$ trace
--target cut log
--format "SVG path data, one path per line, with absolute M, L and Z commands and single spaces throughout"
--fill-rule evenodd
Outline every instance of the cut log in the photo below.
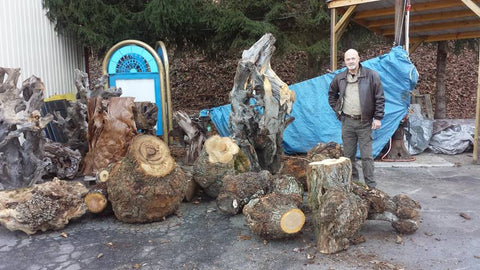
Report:
M 106 169 L 105 169 L 98 172 L 96 177 L 98 182 L 103 183 L 108 181 L 109 175 L 109 171 Z
M 367 190 L 359 184 L 353 184 L 353 192 L 359 196 L 364 202 L 364 204 L 368 207 L 369 211 L 367 219 L 372 220 L 382 220 L 390 222 L 392 226 L 398 233 L 405 234 L 412 234 L 418 230 L 420 223 L 420 212 L 421 207 L 420 204 L 402 193 L 391 198 L 388 194 L 378 189 L 372 190 Z
M 119 162 L 113 165 L 110 170 L 107 185 L 108 197 L 111 203 L 116 217 L 120 220 L 125 222 L 134 223 L 158 221 L 171 214 L 177 209 L 183 199 L 186 185 L 186 179 L 185 174 L 175 162 L 171 156 L 167 145 L 160 139 L 154 136 L 148 135 L 139 135 L 133 139 L 128 149 L 126 156 Z
M 94 186 L 90 187 L 87 195 L 86 195 L 84 200 L 87 208 L 91 213 L 99 213 L 105 210 L 108 204 L 108 200 L 107 187 L 106 182 L 102 182 L 102 183 L 97 184 Z
M 325 159 L 337 159 L 343 156 L 343 147 L 339 144 L 332 142 L 328 143 L 319 143 L 309 151 L 306 156 L 286 156 L 284 159 L 283 165 L 281 173 L 294 176 L 298 182 L 303 185 L 304 191 L 308 191 L 306 172 L 309 162 L 321 161 Z
M 231 138 L 215 135 L 206 140 L 204 146 L 200 155 L 195 162 L 193 174 L 194 180 L 203 188 L 207 195 L 216 198 L 218 195 L 223 183 L 223 177 L 227 175 L 236 175 L 236 174 L 248 171 L 250 164 L 248 159 Z
M 294 92 L 289 89 L 287 84 L 282 81 L 275 73 L 270 66 L 270 60 L 275 48 L 275 38 L 268 32 L 249 49 L 243 52 L 242 57 L 237 66 L 233 89 L 230 93 L 230 99 L 232 107 L 232 112 L 230 116 L 230 129 L 232 136 L 249 159 L 252 171 L 268 170 L 274 174 L 280 172 L 283 153 L 283 132 L 288 123 L 287 116 L 291 111 L 294 100 Z M 252 97 L 256 100 L 252 105 Z
M 321 161 L 310 163 L 307 169 L 307 175 L 308 197 L 307 201 L 309 206 L 313 211 L 319 208 L 319 202 L 318 198 L 323 195 L 325 191 L 336 186 L 342 188 L 347 192 L 351 192 L 351 178 L 352 166 L 350 160 L 344 157 L 337 159 L 328 159 Z
M 320 205 L 318 209 L 314 214 L 315 231 L 317 242 L 317 249 L 320 253 L 329 254 L 336 253 L 340 251 L 348 249 L 351 239 L 357 236 L 367 217 L 368 209 L 366 206 L 355 194 L 347 192 L 344 188 L 338 187 L 334 187 L 329 189 L 321 196 L 319 201 Z
M 226 214 L 235 215 L 242 211 L 243 207 L 251 200 L 259 197 L 268 193 L 272 185 L 273 177 L 269 171 L 264 170 L 259 172 L 248 172 L 235 175 L 226 175 L 223 179 L 223 185 L 221 188 L 216 202 L 219 209 Z
M 0 191 L 0 223 L 11 231 L 20 230 L 28 234 L 33 234 L 38 231 L 54 230 L 63 228 L 68 223 L 70 219 L 77 218 L 85 214 L 86 209 L 83 198 L 88 191 L 86 187 L 82 184 L 77 182 L 71 182 L 55 179 L 47 183 L 33 185 L 32 187 L 10 190 Z
M 266 190 L 269 194 L 257 198 L 256 194 L 249 200 L 248 204 L 243 207 L 243 213 L 252 232 L 264 238 L 271 239 L 278 239 L 292 236 L 301 230 L 305 221 L 305 215 L 299 208 L 303 201 L 303 188 L 292 176 L 280 175 L 275 175 L 272 180 L 266 182 L 267 186 Z M 234 195 L 238 196 L 239 192 L 245 186 L 239 181 L 237 190 L 231 190 L 228 194 L 233 194 L 229 198 L 235 198 Z M 220 193 L 219 198 L 223 197 L 224 193 Z M 217 203 L 220 209 L 219 201 L 217 198 Z M 225 185 L 229 182 L 225 182 Z
M 89 121 L 88 128 L 88 139 L 89 151 L 86 155 L 81 174 L 94 176 L 101 169 L 105 168 L 111 163 L 118 161 L 124 157 L 131 140 L 137 134 L 133 114 L 133 102 L 134 98 L 127 98 L 113 97 L 106 101 L 99 97 L 88 99 L 88 117 Z
M 250 200 L 248 204 L 243 209 L 247 224 L 252 232 L 266 239 L 279 239 L 293 236 L 302 229 L 305 222 L 305 215 L 298 207 L 297 202 L 290 197 L 291 196 L 274 193 L 272 193 L 262 197 Z
M 367 217 L 368 211 L 367 207 L 358 196 L 352 193 L 351 180 L 351 175 L 352 169 L 350 159 L 342 157 L 338 159 L 326 159 L 322 161 L 310 163 L 307 172 L 307 179 L 309 192 L 307 201 L 309 206 L 314 214 L 315 233 L 318 251 L 325 254 L 332 254 L 347 249 L 349 246 L 350 239 L 357 235 Z

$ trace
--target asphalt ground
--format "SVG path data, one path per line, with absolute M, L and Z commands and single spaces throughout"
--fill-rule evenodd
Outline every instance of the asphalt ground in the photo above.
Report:
M 72 221 L 61 231 L 49 231 L 29 236 L 20 231 L 12 232 L 0 226 L 0 269 L 216 269 L 480 269 L 480 165 L 472 165 L 472 155 L 467 153 L 453 156 L 422 154 L 409 165 L 376 163 L 375 175 L 380 189 L 391 195 L 403 193 L 420 202 L 421 206 L 421 226 L 414 235 L 398 235 L 387 221 L 367 221 L 361 232 L 366 238 L 366 242 L 351 246 L 348 250 L 336 254 L 326 255 L 316 252 L 314 230 L 308 211 L 306 224 L 300 234 L 293 238 L 284 240 L 266 241 L 250 233 L 242 215 L 227 216 L 218 211 L 214 200 L 199 196 L 192 202 L 182 204 L 178 212 L 162 221 L 145 224 L 127 224 L 116 220 L 114 216 L 101 216 L 90 214 Z

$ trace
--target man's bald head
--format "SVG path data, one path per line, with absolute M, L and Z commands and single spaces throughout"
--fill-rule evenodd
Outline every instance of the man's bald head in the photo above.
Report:
M 350 49 L 345 52 L 344 59 L 346 66 L 350 73 L 355 73 L 358 71 L 360 59 L 358 52 L 354 49 Z

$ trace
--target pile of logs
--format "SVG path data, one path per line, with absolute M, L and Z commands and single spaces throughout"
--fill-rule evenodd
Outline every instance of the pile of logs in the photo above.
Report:
M 419 227 L 419 216 L 420 204 L 405 195 L 397 195 L 392 199 L 385 193 L 377 189 L 370 190 L 358 184 L 352 183 L 352 166 L 349 158 L 341 157 L 337 159 L 327 159 L 310 163 L 307 170 L 308 194 L 308 205 L 312 211 L 314 220 L 317 245 L 317 250 L 322 253 L 331 254 L 347 249 L 351 240 L 356 238 L 366 219 L 390 221 L 397 232 L 403 234 L 414 233 Z
M 76 177 L 82 153 L 51 141 L 46 147 L 42 129 L 53 119 L 53 115 L 41 116 L 39 110 L 42 104 L 44 87 L 39 78 L 33 77 L 25 81 L 20 91 L 15 87 L 20 70 L 0 68 L 0 171 L 0 184 L 7 188 L 24 186 L 30 182 L 31 187 L 14 190 L 0 191 L 0 223 L 11 230 L 21 230 L 28 234 L 63 227 L 73 218 L 79 217 L 87 211 L 100 214 L 108 208 L 112 210 L 117 219 L 130 223 L 159 221 L 174 213 L 184 199 L 191 200 L 197 183 L 210 196 L 214 198 L 221 212 L 228 215 L 243 214 L 251 232 L 267 239 L 279 239 L 294 236 L 304 227 L 306 217 L 302 209 L 304 191 L 308 191 L 306 202 L 311 212 L 314 225 L 317 250 L 322 253 L 331 254 L 347 249 L 353 239 L 357 238 L 362 227 L 367 219 L 388 221 L 399 234 L 414 233 L 419 227 L 419 203 L 404 195 L 391 196 L 380 190 L 371 190 L 352 182 L 352 165 L 349 159 L 344 157 L 341 145 L 334 143 L 319 143 L 304 156 L 288 158 L 283 162 L 283 130 L 293 118 L 288 118 L 295 95 L 270 67 L 270 59 L 273 53 L 275 40 L 271 34 L 267 34 L 244 53 L 238 65 L 232 92 L 231 137 L 213 136 L 207 139 L 184 112 L 175 112 L 176 122 L 184 132 L 189 146 L 186 163 L 193 166 L 184 172 L 170 154 L 169 146 L 153 134 L 158 110 L 154 103 L 135 103 L 133 98 L 122 98 L 120 89 L 103 89 L 98 83 L 91 92 L 86 75 L 76 71 L 76 81 L 79 103 L 70 110 L 66 119 L 56 113 L 56 123 L 64 127 L 71 139 L 78 130 L 66 128 L 77 113 L 81 122 L 87 117 L 78 111 L 86 108 L 88 116 L 87 136 L 89 149 L 83 161 L 82 174 L 96 176 L 97 184 L 88 188 L 82 184 L 55 179 L 44 184 L 33 184 L 48 172 L 69 179 Z M 21 145 L 18 139 L 22 134 L 26 141 Z
M 252 232 L 264 238 L 271 239 L 278 239 L 293 236 L 302 229 L 305 221 L 305 214 L 299 209 L 303 201 L 303 189 L 293 177 L 282 175 L 277 175 L 273 176 L 269 171 L 264 170 L 259 172 L 250 172 L 225 176 L 223 180 L 223 184 L 217 199 L 217 206 L 223 213 L 233 215 L 242 212 L 246 218 L 247 224 L 250 228 Z

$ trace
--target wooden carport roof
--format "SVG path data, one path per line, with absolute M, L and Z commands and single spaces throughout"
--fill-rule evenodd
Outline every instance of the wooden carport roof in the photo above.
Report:
M 328 6 L 331 11 L 332 18 L 337 18 L 341 15 L 340 20 L 333 20 L 331 29 L 332 37 L 332 49 L 336 49 L 336 44 L 349 21 L 353 21 L 367 28 L 376 33 L 391 39 L 398 45 L 405 45 L 406 36 L 405 31 L 407 27 L 409 43 L 406 47 L 412 46 L 412 50 L 422 42 L 478 38 L 480 37 L 480 0 L 357 0 L 327 0 Z M 411 3 L 408 20 L 406 14 L 408 3 Z M 336 61 L 332 58 L 332 69 L 336 70 Z M 336 55 L 332 50 L 332 57 Z
M 378 34 L 392 39 L 395 45 L 403 45 L 406 50 L 411 52 L 423 42 L 431 42 L 464 39 L 480 38 L 480 0 L 326 0 L 331 13 L 331 70 L 337 70 L 337 43 L 349 22 L 353 21 L 365 27 Z M 476 123 L 475 129 L 474 150 L 474 162 L 478 164 L 480 155 L 479 140 L 480 110 L 480 65 L 479 63 L 477 94 Z

